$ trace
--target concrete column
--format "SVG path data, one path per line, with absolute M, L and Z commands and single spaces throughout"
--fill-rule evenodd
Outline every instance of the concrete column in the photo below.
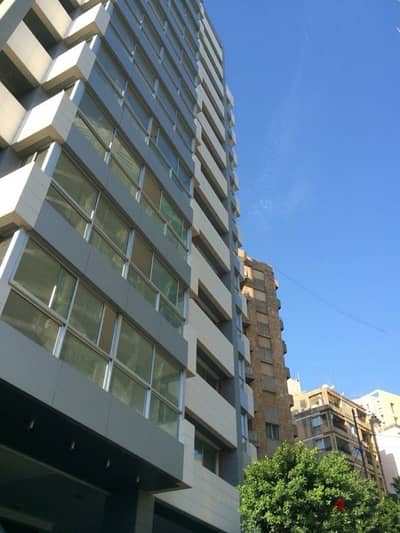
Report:
M 137 496 L 136 516 L 135 525 L 135 533 L 152 533 L 153 529 L 154 505 L 155 500 L 153 494 L 143 491 L 139 490 Z
M 135 529 L 136 511 L 136 506 L 138 498 L 137 490 L 135 489 L 128 490 L 114 493 L 107 498 L 104 509 L 104 515 L 102 529 L 102 533 L 109 533 L 113 531 L 120 533 L 135 533 L 135 531 L 141 531 Z

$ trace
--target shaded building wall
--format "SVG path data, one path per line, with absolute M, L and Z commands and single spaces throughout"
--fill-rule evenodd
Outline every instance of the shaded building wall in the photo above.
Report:
M 247 299 L 248 321 L 244 324 L 246 333 L 250 341 L 251 353 L 251 363 L 246 370 L 247 379 L 253 391 L 255 416 L 249 423 L 249 440 L 256 445 L 258 458 L 272 455 L 277 447 L 284 441 L 293 442 L 293 427 L 290 411 L 291 397 L 288 393 L 287 382 L 289 371 L 285 364 L 284 356 L 286 351 L 286 346 L 280 334 L 283 329 L 283 323 L 279 316 L 280 302 L 276 294 L 278 286 L 271 266 L 249 257 L 243 250 L 241 254 L 244 265 L 245 279 L 241 290 Z

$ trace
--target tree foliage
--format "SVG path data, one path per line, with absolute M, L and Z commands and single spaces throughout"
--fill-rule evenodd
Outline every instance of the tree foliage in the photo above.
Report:
M 316 449 L 309 449 L 302 442 L 295 445 L 284 444 L 278 448 L 273 457 L 252 463 L 246 469 L 244 483 L 239 487 L 244 531 L 254 533 L 319 533 L 323 532 L 338 533 L 400 533 L 400 503 L 388 497 L 380 499 L 373 481 L 361 480 L 358 473 L 350 467 L 344 455 L 338 452 L 332 452 L 320 458 Z M 334 507 L 340 497 L 344 499 L 345 511 Z

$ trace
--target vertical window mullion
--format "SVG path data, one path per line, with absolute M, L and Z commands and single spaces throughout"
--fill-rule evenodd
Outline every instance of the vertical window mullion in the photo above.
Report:
M 59 331 L 55 345 L 54 354 L 55 357 L 60 358 L 60 355 L 65 336 L 72 311 L 78 288 L 80 280 L 77 277 L 75 285 L 67 315 L 63 322 L 63 326 L 61 326 Z

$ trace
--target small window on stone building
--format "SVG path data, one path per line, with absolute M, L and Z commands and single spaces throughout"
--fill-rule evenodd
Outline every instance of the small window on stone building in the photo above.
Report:
M 255 290 L 254 293 L 256 299 L 262 302 L 266 302 L 266 295 L 265 293 L 261 291 Z
M 278 441 L 280 437 L 279 425 L 266 422 L 266 432 L 267 438 L 271 440 Z
M 253 276 L 254 278 L 259 280 L 263 280 L 265 279 L 264 274 L 262 271 L 254 270 L 253 268 Z

